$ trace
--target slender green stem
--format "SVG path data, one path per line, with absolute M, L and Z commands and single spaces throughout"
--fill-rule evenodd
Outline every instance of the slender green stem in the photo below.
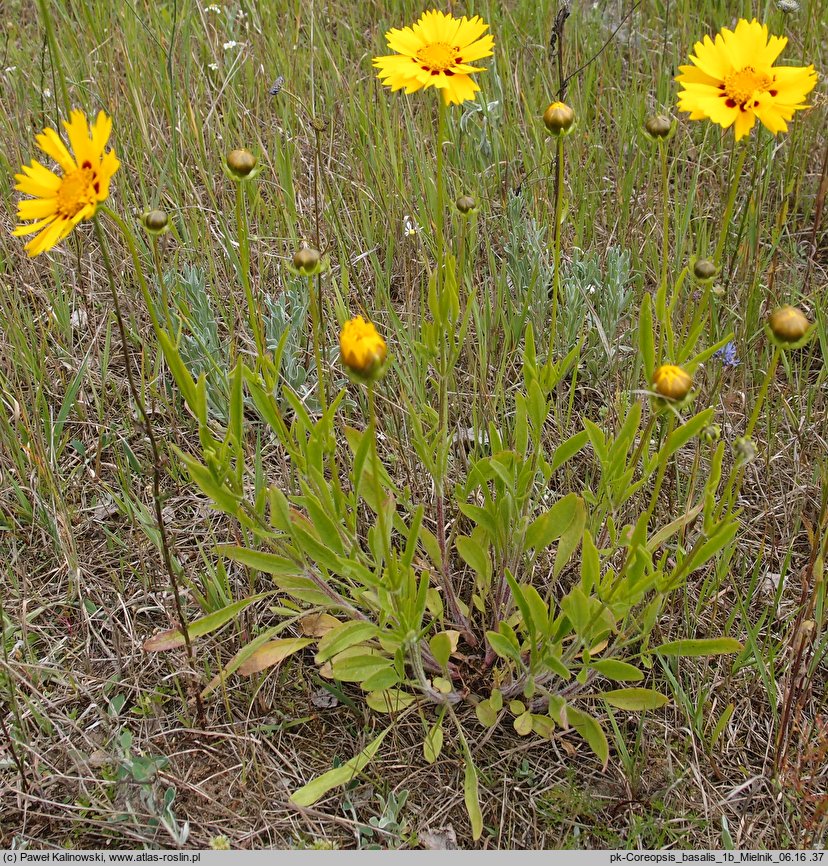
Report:
M 774 352 L 754 404 L 754 407 L 744 433 L 746 439 L 751 437 L 766 399 L 771 381 L 774 379 L 777 366 L 781 356 L 781 351 L 780 347 L 775 347 Z M 716 515 L 718 518 L 723 513 L 730 510 L 733 499 L 740 489 L 745 469 L 744 465 L 738 465 L 731 473 L 725 491 L 719 502 Z
M 371 438 L 372 473 L 373 477 L 377 507 L 378 526 L 382 536 L 383 554 L 385 558 L 385 568 L 388 570 L 391 588 L 397 589 L 396 569 L 391 553 L 389 537 L 385 511 L 385 497 L 381 481 L 381 468 L 377 445 L 377 417 L 375 401 L 374 382 L 368 382 L 367 387 L 369 418 L 369 427 L 368 434 Z
M 265 346 L 261 313 L 258 302 L 254 295 L 250 275 L 250 262 L 249 229 L 245 204 L 245 181 L 236 182 L 236 220 L 239 243 L 240 274 L 248 308 L 248 321 L 254 336 L 259 362 L 263 361 L 265 354 Z
M 769 388 L 771 382 L 775 376 L 776 369 L 781 356 L 781 348 L 775 347 L 773 355 L 764 378 L 752 412 L 744 433 L 744 437 L 750 437 L 754 430 L 767 395 Z
M 189 632 L 188 620 L 181 601 L 178 581 L 173 563 L 172 545 L 166 529 L 163 513 L 163 505 L 161 489 L 161 459 L 158 444 L 148 412 L 134 378 L 128 348 L 127 337 L 105 236 L 98 219 L 94 219 L 94 224 L 96 235 L 100 245 L 105 268 L 108 278 L 118 328 L 121 341 L 127 379 L 131 396 L 138 410 L 152 452 L 152 478 L 153 500 L 156 522 L 158 528 L 163 562 L 168 575 L 179 627 L 183 636 L 189 665 L 194 679 L 197 677 L 193 650 Z M 198 684 L 194 681 L 194 692 L 199 723 L 203 726 L 204 720 L 204 711 Z
M 747 154 L 747 145 L 740 145 L 739 151 L 724 211 L 723 211 L 717 244 L 713 257 L 713 261 L 716 267 L 720 266 L 734 209 L 741 177 Z
M 326 410 L 328 405 L 321 350 L 321 313 L 319 305 L 321 299 L 314 291 L 314 276 L 308 276 L 308 283 L 311 317 L 313 351 L 317 375 L 317 385 L 318 398 L 323 414 Z
M 445 211 L 444 192 L 444 165 L 443 142 L 445 131 L 446 107 L 442 95 L 437 94 L 439 103 L 436 148 L 436 179 L 437 187 L 436 191 L 437 209 L 435 220 L 437 231 L 437 254 L 436 258 L 437 274 L 437 296 L 441 298 L 444 278 L 444 252 L 445 246 L 444 229 Z
M 61 61 L 49 6 L 51 0 L 38 0 L 41 15 L 46 33 L 52 63 L 57 72 L 58 79 L 65 110 L 68 116 L 71 111 L 71 103 L 68 88 Z
M 554 192 L 555 198 L 553 236 L 553 278 L 550 320 L 549 358 L 553 356 L 556 342 L 557 324 L 557 310 L 559 301 L 561 278 L 561 242 L 564 193 L 563 192 L 564 166 L 564 134 L 559 134 L 557 138 L 556 169 L 556 176 Z
M 115 223 L 127 244 L 133 263 L 137 280 L 156 334 L 161 333 L 162 329 L 155 310 L 155 304 L 144 275 L 134 235 L 126 222 L 115 212 L 106 205 L 101 204 L 98 209 Z
M 161 302 L 163 309 L 163 313 L 169 332 L 172 333 L 173 329 L 170 311 L 170 300 L 167 285 L 163 273 L 158 238 L 153 234 L 151 238 L 154 265 L 161 295 Z

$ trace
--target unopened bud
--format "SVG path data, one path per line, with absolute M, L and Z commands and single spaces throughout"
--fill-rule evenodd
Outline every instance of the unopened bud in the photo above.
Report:
M 798 308 L 789 305 L 785 305 L 775 310 L 768 319 L 768 326 L 773 336 L 781 347 L 795 347 L 806 337 L 810 329 L 811 324 L 803 312 Z
M 713 262 L 706 259 L 700 259 L 695 261 L 693 268 L 694 276 L 701 281 L 706 281 L 711 279 L 717 274 L 718 270 Z
M 308 275 L 315 273 L 319 267 L 321 259 L 319 251 L 308 246 L 304 246 L 295 252 L 293 259 L 293 265 L 300 273 Z
M 707 424 L 702 430 L 700 436 L 705 443 L 712 444 L 718 441 L 721 437 L 721 427 L 717 424 Z
M 463 214 L 469 214 L 477 210 L 477 205 L 475 199 L 469 195 L 461 195 L 456 201 L 456 208 Z
M 226 165 L 231 175 L 238 179 L 244 179 L 249 178 L 256 167 L 257 163 L 257 158 L 249 151 L 245 149 L 234 149 L 226 156 Z
M 659 114 L 648 117 L 645 122 L 644 127 L 648 135 L 655 139 L 664 139 L 670 136 L 673 128 L 673 121 L 666 115 Z
M 155 209 L 141 215 L 140 220 L 147 232 L 153 235 L 159 235 L 167 231 L 169 224 L 168 216 L 165 212 L 159 209 Z
M 738 465 L 743 465 L 753 461 L 756 455 L 756 448 L 754 442 L 749 437 L 741 437 L 736 439 L 733 446 L 734 456 Z
M 573 125 L 575 118 L 574 110 L 563 102 L 557 101 L 549 105 L 543 116 L 543 120 L 546 127 L 551 134 L 557 136 L 568 133 Z

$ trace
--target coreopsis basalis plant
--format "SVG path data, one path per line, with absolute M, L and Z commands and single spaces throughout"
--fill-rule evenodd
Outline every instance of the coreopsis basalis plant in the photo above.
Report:
M 642 422 L 647 400 L 630 402 L 615 433 L 586 421 L 584 430 L 550 449 L 543 432 L 552 410 L 552 393 L 574 365 L 578 348 L 558 362 L 537 360 L 532 328 L 527 329 L 522 386 L 515 395 L 513 422 L 488 425 L 488 453 L 476 459 L 454 485 L 450 505 L 457 518 L 447 552 L 424 520 L 425 508 L 408 488 L 401 487 L 381 458 L 377 446 L 388 393 L 399 390 L 384 337 L 373 323 L 358 315 L 344 322 L 339 338 L 340 360 L 367 405 L 364 427 L 344 427 L 351 455 L 332 477 L 326 456 L 345 392 L 335 395 L 323 416 L 313 419 L 289 387 L 281 386 L 293 417 L 283 416 L 278 398 L 259 372 L 240 359 L 232 375 L 231 417 L 222 439 L 208 423 L 203 385 L 173 360 L 171 367 L 200 427 L 201 453 L 181 454 L 193 479 L 217 508 L 239 521 L 250 538 L 247 544 L 221 546 L 220 556 L 249 570 L 253 594 L 190 625 L 198 636 L 219 628 L 265 595 L 278 595 L 277 621 L 235 654 L 202 692 L 206 698 L 229 676 L 264 671 L 299 651 L 310 651 L 321 675 L 351 687 L 381 717 L 416 711 L 422 720 L 424 759 L 438 761 L 449 725 L 464 756 L 466 802 L 475 836 L 483 832 L 475 768 L 466 733 L 470 719 L 487 727 L 509 723 L 519 735 L 549 738 L 573 728 L 605 764 L 610 750 L 600 720 L 604 703 L 631 711 L 659 708 L 668 698 L 646 682 L 653 656 L 738 652 L 740 644 L 726 637 L 652 645 L 651 635 L 666 599 L 732 541 L 737 523 L 728 515 L 715 516 L 715 495 L 721 475 L 721 451 L 695 502 L 678 503 L 679 519 L 657 526 L 652 509 L 666 468 L 679 449 L 693 444 L 713 420 L 711 408 L 694 413 L 672 406 Z M 277 482 L 263 476 L 260 459 L 244 455 L 243 392 L 292 462 L 292 477 Z M 308 806 L 361 770 L 380 749 L 387 726 L 359 755 L 294 792 L 293 803 Z M 588 447 L 601 468 L 597 485 L 566 487 L 561 469 Z M 151 637 L 147 649 L 163 649 L 181 641 L 176 632 Z M 659 438 L 652 440 L 653 419 L 667 417 Z M 635 508 L 636 494 L 643 494 L 650 507 Z M 674 543 L 682 530 L 684 545 Z

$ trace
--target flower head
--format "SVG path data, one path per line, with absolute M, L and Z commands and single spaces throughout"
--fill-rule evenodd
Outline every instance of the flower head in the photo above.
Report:
M 571 130 L 575 119 L 575 115 L 573 109 L 563 102 L 557 101 L 550 104 L 547 108 L 543 116 L 544 123 L 550 133 L 556 137 L 562 134 L 568 134 Z
M 678 109 L 689 113 L 691 120 L 708 119 L 725 128 L 734 127 L 737 141 L 749 133 L 757 118 L 774 134 L 788 130 L 786 124 L 797 110 L 805 108 L 805 97 L 815 86 L 818 77 L 813 67 L 772 66 L 788 42 L 786 37 L 769 36 L 767 26 L 757 21 L 740 19 L 734 31 L 724 28 L 712 39 L 708 36 L 694 46 L 695 54 L 689 55 L 693 65 L 682 66 L 676 79 L 684 88 L 679 94 Z
M 224 170 L 231 178 L 237 181 L 253 179 L 260 172 L 260 167 L 257 167 L 257 157 L 247 149 L 243 148 L 239 148 L 231 151 L 226 155 L 224 162 Z
M 652 380 L 655 392 L 661 397 L 671 400 L 680 401 L 687 397 L 692 385 L 692 377 L 681 367 L 665 363 L 656 369 Z
M 485 33 L 489 26 L 478 16 L 457 18 L 436 10 L 424 12 L 417 23 L 409 27 L 389 30 L 386 34 L 389 49 L 399 53 L 374 58 L 373 64 L 378 70 L 378 78 L 393 91 L 404 89 L 407 95 L 431 86 L 441 90 L 445 104 L 458 104 L 472 99 L 480 88 L 470 75 L 486 70 L 469 64 L 492 55 L 494 37 Z
M 469 215 L 477 212 L 478 208 L 476 201 L 473 197 L 467 194 L 464 194 L 457 198 L 455 204 L 458 211 L 464 215 Z
M 17 226 L 13 231 L 14 236 L 37 235 L 24 245 L 28 255 L 33 257 L 52 248 L 67 236 L 80 221 L 93 219 L 99 204 L 109 197 L 110 180 L 121 164 L 112 150 L 104 151 L 111 132 L 111 119 L 103 112 L 99 113 L 91 129 L 83 112 L 76 109 L 64 123 L 72 154 L 54 129 L 47 128 L 36 137 L 38 147 L 56 162 L 63 174 L 54 173 L 36 160 L 22 167 L 22 173 L 15 176 L 17 190 L 32 197 L 18 202 L 18 220 L 31 222 Z
M 773 341 L 782 348 L 800 348 L 807 340 L 810 335 L 811 324 L 806 315 L 799 308 L 788 305 L 775 309 L 768 318 L 768 328 Z
M 721 362 L 724 367 L 733 368 L 739 365 L 740 362 L 738 358 L 735 342 L 731 341 L 714 353 L 714 357 L 717 357 Z
M 321 271 L 321 264 L 322 260 L 319 251 L 306 245 L 302 245 L 294 254 L 292 260 L 294 268 L 303 276 L 314 275 Z
M 387 353 L 387 344 L 371 322 L 367 322 L 360 316 L 356 316 L 345 323 L 340 334 L 340 355 L 343 363 L 350 373 L 361 379 L 376 379 L 383 374 Z

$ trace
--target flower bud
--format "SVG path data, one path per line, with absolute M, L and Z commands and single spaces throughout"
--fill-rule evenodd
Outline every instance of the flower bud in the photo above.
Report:
M 475 199 L 469 195 L 462 195 L 457 199 L 455 204 L 459 212 L 465 215 L 475 212 L 477 209 L 477 205 Z
M 700 437 L 704 443 L 711 444 L 717 442 L 721 437 L 721 427 L 717 424 L 708 424 L 702 429 Z
M 345 323 L 340 334 L 340 356 L 344 366 L 356 379 L 372 381 L 381 377 L 385 369 L 387 356 L 387 344 L 371 322 L 367 322 L 360 316 L 356 316 Z
M 715 277 L 718 271 L 714 263 L 706 259 L 699 259 L 694 262 L 693 271 L 695 277 L 700 281 L 707 281 Z
M 777 344 L 783 348 L 789 348 L 798 347 L 807 336 L 811 328 L 811 324 L 803 312 L 798 308 L 788 305 L 776 309 L 769 317 L 768 322 L 769 329 Z
M 673 121 L 668 116 L 661 114 L 649 116 L 646 120 L 644 126 L 646 132 L 652 139 L 665 139 L 669 137 L 673 129 Z
M 152 235 L 160 235 L 167 231 L 169 227 L 169 221 L 166 213 L 158 208 L 145 213 L 140 217 L 140 221 L 147 232 Z
M 791 14 L 797 12 L 799 9 L 799 3 L 795 0 L 777 0 L 777 8 L 784 14 Z
M 543 116 L 543 120 L 546 127 L 551 134 L 556 137 L 562 134 L 567 134 L 571 129 L 575 119 L 575 115 L 573 109 L 561 101 L 556 101 L 549 105 Z
M 734 456 L 738 465 L 743 465 L 753 461 L 756 455 L 756 449 L 753 440 L 747 437 L 741 437 L 735 440 L 733 447 Z
M 304 275 L 310 275 L 316 273 L 320 266 L 321 259 L 319 251 L 308 246 L 304 246 L 295 252 L 292 260 L 295 269 Z
M 252 176 L 257 164 L 257 158 L 249 151 L 245 149 L 233 149 L 227 156 L 225 162 L 227 168 L 232 176 L 236 179 L 241 180 L 250 178 Z
M 653 376 L 652 382 L 656 393 L 660 396 L 675 401 L 683 400 L 689 394 L 692 384 L 692 378 L 685 370 L 678 366 L 669 364 L 665 364 L 657 368 Z

